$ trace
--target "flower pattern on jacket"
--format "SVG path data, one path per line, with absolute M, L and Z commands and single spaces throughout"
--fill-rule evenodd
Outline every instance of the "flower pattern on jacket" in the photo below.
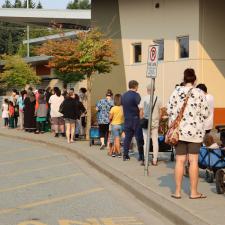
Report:
M 199 89 L 193 88 L 190 93 L 188 101 L 183 116 L 179 126 L 179 140 L 198 143 L 202 142 L 203 138 L 205 134 L 204 123 L 205 119 L 209 116 L 209 109 L 205 94 Z M 170 98 L 167 106 L 167 110 L 169 117 L 170 123 L 175 120 L 183 105 L 185 99 L 191 87 L 184 87 L 180 86 L 175 89 Z
M 96 107 L 98 112 L 97 115 L 98 124 L 109 124 L 110 120 L 109 122 L 109 114 L 110 110 L 113 106 L 114 105 L 112 100 L 102 99 L 101 100 L 97 102 Z

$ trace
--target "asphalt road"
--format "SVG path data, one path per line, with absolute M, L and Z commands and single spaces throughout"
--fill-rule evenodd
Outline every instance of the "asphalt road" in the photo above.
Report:
M 39 144 L 0 137 L 0 225 L 137 225 L 141 224 L 150 225 L 162 225 L 170 223 L 160 215 L 140 202 L 133 196 L 107 178 L 96 171 L 86 163 L 72 155 L 74 154 L 63 150 L 64 149 L 51 148 L 43 144 Z

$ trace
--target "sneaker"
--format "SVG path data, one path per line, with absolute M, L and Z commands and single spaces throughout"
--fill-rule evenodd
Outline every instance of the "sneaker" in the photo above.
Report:
M 122 156 L 122 154 L 120 153 L 116 155 L 118 156 L 116 157 L 121 158 Z
M 145 165 L 144 161 L 141 161 L 140 165 L 142 166 L 146 166 Z
M 104 147 L 106 146 L 102 145 L 100 146 L 100 150 L 104 150 Z
M 129 161 L 130 159 L 129 155 L 124 155 L 123 157 L 123 161 Z
M 61 135 L 62 137 L 66 137 L 66 134 L 65 133 L 61 133 Z
M 57 132 L 54 137 L 59 137 L 59 134 Z
M 116 154 L 114 153 L 112 153 L 112 157 L 116 157 Z

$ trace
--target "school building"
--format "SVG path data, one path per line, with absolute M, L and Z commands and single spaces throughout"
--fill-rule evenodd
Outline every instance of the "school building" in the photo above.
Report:
M 148 46 L 155 43 L 159 45 L 159 54 L 158 75 L 156 79 L 156 93 L 161 99 L 165 105 L 176 84 L 179 84 L 182 80 L 184 70 L 191 67 L 195 69 L 198 79 L 198 83 L 206 83 L 209 92 L 215 97 L 215 124 L 225 123 L 225 104 L 223 87 L 225 87 L 225 47 L 224 43 L 225 37 L 225 0 L 119 0 L 109 0 L 105 1 L 97 0 L 92 0 L 91 17 L 83 12 L 73 17 L 69 10 L 69 14 L 55 12 L 65 18 L 70 16 L 70 23 L 86 25 L 89 19 L 92 27 L 97 26 L 106 34 L 106 36 L 113 39 L 117 55 L 118 66 L 115 66 L 110 74 L 100 75 L 94 76 L 93 95 L 93 105 L 95 100 L 104 96 L 107 89 L 111 88 L 114 93 L 120 93 L 127 90 L 127 84 L 129 80 L 134 79 L 139 82 L 139 91 L 141 95 L 146 94 L 146 86 L 150 81 L 146 76 Z M 50 15 L 47 9 L 38 21 L 44 22 L 46 14 L 50 17 L 54 12 Z M 26 19 L 20 17 L 19 19 L 25 22 Z
M 159 53 L 158 76 L 156 79 L 156 92 L 166 105 L 168 99 L 176 84 L 179 84 L 182 80 L 184 70 L 189 67 L 194 68 L 198 78 L 198 83 L 206 83 L 209 92 L 215 97 L 215 124 L 225 123 L 225 100 L 224 96 L 225 78 L 225 47 L 224 43 L 225 39 L 225 0 L 219 0 L 132 0 L 110 0 L 104 1 L 92 0 L 92 26 L 98 26 L 110 37 L 114 39 L 118 55 L 120 66 L 114 68 L 113 74 L 96 78 L 95 86 L 102 87 L 111 87 L 114 92 L 122 90 L 127 87 L 127 82 L 132 79 L 136 80 L 140 83 L 139 91 L 143 96 L 146 92 L 146 85 L 150 82 L 146 75 L 148 46 L 155 43 L 159 44 Z M 102 96 L 105 90 L 96 89 L 96 96 Z M 106 86 L 106 80 L 108 85 Z

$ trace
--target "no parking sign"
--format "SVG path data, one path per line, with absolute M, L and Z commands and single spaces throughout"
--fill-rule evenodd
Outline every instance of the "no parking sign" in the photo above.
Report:
M 148 51 L 148 55 L 147 68 L 147 72 L 146 76 L 149 78 L 156 78 L 157 74 L 158 58 L 158 52 L 159 46 L 157 45 L 150 45 Z

